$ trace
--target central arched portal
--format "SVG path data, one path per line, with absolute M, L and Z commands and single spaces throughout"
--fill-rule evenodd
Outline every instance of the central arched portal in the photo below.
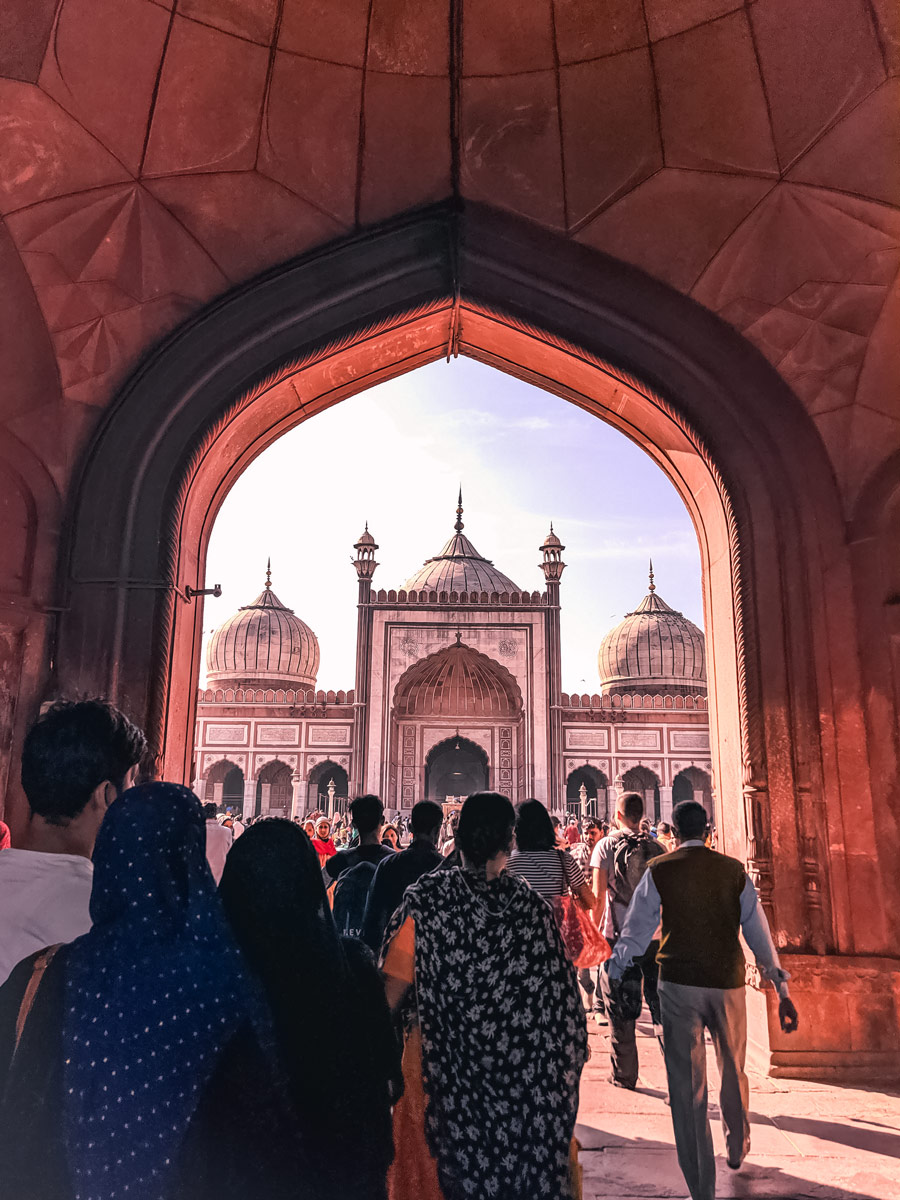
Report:
M 803 1046 L 782 1037 L 770 1012 L 774 1066 L 842 1062 L 842 1046 L 821 1043 L 832 993 L 851 1011 L 866 1011 L 853 957 L 889 954 L 893 900 L 873 911 L 866 898 L 876 891 L 898 899 L 896 880 L 872 860 L 869 826 L 854 816 L 861 804 L 877 809 L 858 751 L 859 681 L 834 648 L 836 631 L 856 628 L 841 502 L 816 426 L 773 368 L 738 333 L 680 294 L 615 260 L 504 214 L 454 203 L 417 213 L 320 249 L 232 292 L 189 321 L 139 367 L 100 424 L 71 499 L 60 572 L 60 629 L 49 693 L 109 695 L 145 724 L 166 778 L 190 780 L 203 607 L 187 589 L 203 588 L 206 545 L 221 500 L 246 465 L 286 430 L 349 395 L 428 362 L 462 353 L 537 384 L 608 421 L 645 448 L 676 485 L 694 520 L 701 549 L 709 668 L 712 762 L 721 847 L 747 862 L 795 979 L 810 979 Z M 393 750 L 391 713 L 381 712 L 374 725 L 386 756 Z M 527 786 L 530 751 L 524 731 L 517 756 Z M 355 707 L 367 711 L 369 696 L 356 694 Z M 815 973 L 831 953 L 828 979 Z M 450 716 L 438 742 L 456 732 Z
M 465 738 L 453 736 L 434 746 L 428 754 L 425 767 L 425 799 L 442 804 L 448 801 L 458 801 L 475 792 L 487 790 L 489 780 L 489 766 L 486 752 L 479 746 Z
M 505 792 L 515 801 L 522 799 L 533 776 L 535 705 L 525 703 L 519 682 L 507 668 L 459 638 L 456 643 L 428 655 L 403 671 L 394 685 L 387 744 L 382 750 L 379 721 L 370 721 L 367 761 L 388 764 L 384 790 L 390 809 L 407 810 L 421 799 L 459 798 L 489 787 Z M 441 636 L 441 612 L 411 605 L 403 628 L 419 628 L 421 637 Z M 491 620 L 502 619 L 503 609 L 486 595 L 471 606 L 475 618 L 489 629 Z M 377 647 L 379 633 L 375 629 L 371 639 Z M 469 636 L 478 637 L 478 630 L 472 629 Z

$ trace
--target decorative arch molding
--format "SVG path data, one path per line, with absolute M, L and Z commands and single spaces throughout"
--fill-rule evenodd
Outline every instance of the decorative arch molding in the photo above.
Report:
M 841 715 L 860 702 L 860 677 L 835 634 L 855 626 L 842 511 L 835 481 L 814 424 L 774 369 L 737 333 L 702 308 L 636 269 L 504 214 L 467 204 L 429 208 L 337 242 L 274 270 L 212 304 L 146 358 L 103 418 L 74 488 L 60 573 L 61 632 L 56 687 L 106 692 L 145 722 L 168 777 L 182 778 L 189 769 L 202 610 L 184 600 L 184 588 L 201 586 L 208 537 L 222 498 L 245 466 L 283 432 L 338 400 L 442 356 L 465 354 L 545 388 L 602 417 L 639 443 L 671 477 L 695 520 L 703 564 L 719 826 L 730 851 L 749 861 L 782 946 L 797 951 L 887 954 L 893 942 L 888 918 L 858 908 L 868 887 L 850 888 L 857 854 L 870 863 L 866 831 L 843 818 L 843 804 L 871 803 L 870 784 L 857 736 Z
M 266 782 L 286 771 L 290 774 L 295 773 L 296 767 L 278 757 L 272 757 L 260 766 L 257 772 L 257 781 Z
M 522 714 L 523 706 L 522 696 L 518 683 L 506 667 L 471 646 L 458 642 L 433 653 L 414 663 L 405 671 L 396 684 L 390 708 L 396 719 L 427 716 L 453 716 L 480 721 L 516 720 Z M 416 688 L 428 687 L 430 679 L 438 679 L 447 668 L 452 675 L 455 665 L 451 657 L 459 654 L 465 657 L 462 665 L 469 674 L 479 679 L 486 688 L 494 688 L 496 699 L 507 702 L 501 707 L 494 703 L 487 711 L 482 704 L 481 710 L 463 714 L 456 708 L 452 713 L 442 713 L 440 709 L 425 705 L 423 711 L 408 712 L 408 700 Z
M 603 770 L 599 767 L 589 763 L 583 763 L 574 767 L 566 773 L 565 782 L 567 790 L 573 778 L 587 777 L 596 789 L 606 789 L 610 787 L 610 782 Z
M 313 783 L 317 782 L 329 771 L 341 771 L 346 777 L 347 773 L 347 767 L 342 765 L 337 761 L 330 758 L 326 758 L 317 761 L 308 768 L 306 779 L 307 783 Z
M 244 767 L 233 759 L 228 757 L 223 757 L 209 763 L 203 772 L 201 777 L 203 781 L 208 782 L 213 772 L 220 773 L 223 779 L 231 769 L 235 769 L 244 773 Z
M 493 748 L 492 744 L 491 729 L 481 722 L 478 727 L 473 728 L 468 725 L 464 726 L 464 737 L 479 747 L 490 760 Z M 446 741 L 448 736 L 445 729 L 431 729 L 423 733 L 422 740 L 422 753 L 426 762 L 432 751 L 439 745 Z

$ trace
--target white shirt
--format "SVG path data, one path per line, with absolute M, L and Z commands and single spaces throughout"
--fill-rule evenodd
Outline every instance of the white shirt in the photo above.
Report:
M 93 865 L 90 860 L 78 855 L 11 849 L 0 850 L 0 984 L 4 983 L 14 967 L 23 959 L 48 946 L 72 941 L 92 928 L 89 906 L 93 877 Z
M 661 913 L 661 900 L 651 873 L 648 869 L 636 887 L 625 917 L 621 933 L 609 962 L 609 973 L 614 978 L 620 977 L 634 959 L 645 952 L 659 925 Z M 764 911 L 759 904 L 756 888 L 747 876 L 740 897 L 740 916 L 741 930 L 762 974 L 772 982 L 781 997 L 787 996 L 790 975 L 782 969 Z M 702 846 L 706 844 L 701 840 L 689 840 L 681 843 L 681 847 Z
M 206 857 L 217 886 L 221 879 L 227 855 L 233 843 L 234 836 L 231 829 L 221 825 L 214 819 L 207 819 L 206 824 Z

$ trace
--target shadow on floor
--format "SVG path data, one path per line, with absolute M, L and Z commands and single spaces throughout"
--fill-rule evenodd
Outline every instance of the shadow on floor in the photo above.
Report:
M 775 1125 L 784 1132 L 806 1135 L 835 1144 L 849 1147 L 900 1160 L 900 1132 L 882 1132 L 867 1125 L 835 1122 L 812 1117 L 778 1115 L 771 1118 Z
M 627 1142 L 602 1148 L 582 1150 L 579 1157 L 584 1173 L 583 1200 L 655 1200 L 659 1198 L 689 1200 L 672 1143 L 636 1137 Z M 870 1179 L 863 1190 L 854 1189 L 851 1181 L 826 1180 L 819 1171 L 819 1178 L 804 1178 L 772 1163 L 750 1160 L 738 1172 L 730 1172 L 722 1157 L 717 1156 L 717 1196 L 725 1200 L 851 1200 L 897 1200 L 896 1183 L 885 1178 L 883 1188 L 876 1182 L 876 1191 Z M 636 1127 L 640 1122 L 640 1115 L 635 1115 Z

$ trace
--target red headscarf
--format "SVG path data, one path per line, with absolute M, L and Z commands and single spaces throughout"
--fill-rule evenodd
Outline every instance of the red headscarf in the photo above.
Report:
M 4 822 L 0 820 L 0 851 L 11 847 L 11 834 L 8 825 Z
M 311 839 L 313 847 L 319 855 L 321 860 L 329 858 L 337 853 L 336 847 L 330 833 L 331 822 L 327 821 L 329 828 L 329 835 L 324 839 L 317 836 Z M 321 823 L 326 823 L 321 817 L 316 823 L 316 828 Z

